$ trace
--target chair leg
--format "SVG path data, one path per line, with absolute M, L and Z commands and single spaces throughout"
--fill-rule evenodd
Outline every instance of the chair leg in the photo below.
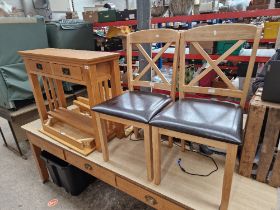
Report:
M 173 137 L 169 136 L 168 137 L 168 145 L 171 149 L 173 146 Z
M 144 138 L 145 156 L 146 160 L 147 176 L 149 181 L 152 181 L 153 175 L 153 168 L 152 163 L 153 165 L 152 154 L 152 149 L 151 128 L 149 125 L 145 125 L 144 130 Z
M 96 122 L 97 124 L 97 128 L 99 136 L 100 143 L 102 151 L 104 161 L 109 161 L 108 143 L 107 137 L 106 126 L 106 121 L 100 118 L 100 114 L 99 113 L 95 113 Z
M 185 144 L 186 146 L 185 140 L 181 139 L 181 151 L 184 152 L 185 150 Z
M 236 159 L 238 145 L 234 145 L 228 144 L 227 146 L 226 153 L 227 151 L 226 158 L 224 172 L 223 185 L 222 194 L 222 198 L 220 208 L 220 210 L 227 210 L 228 208 L 231 190 L 232 182 L 234 171 Z
M 125 132 L 124 125 L 119 123 L 116 123 L 116 137 L 119 139 L 121 139 L 125 137 Z
M 154 184 L 159 185 L 161 181 L 161 147 L 161 143 L 159 131 L 159 128 L 155 127 L 152 127 L 152 134 L 153 152 L 153 157 L 154 175 Z
M 134 126 L 133 128 L 134 136 L 135 134 L 135 139 L 139 139 L 140 137 L 139 138 L 140 133 L 139 132 L 139 128 L 138 128 Z

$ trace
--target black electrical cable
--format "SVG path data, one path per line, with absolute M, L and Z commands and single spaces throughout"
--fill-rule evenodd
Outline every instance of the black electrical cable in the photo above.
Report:
M 183 168 L 181 164 L 182 160 L 180 157 L 177 162 L 177 163 L 181 170 L 185 173 L 189 175 L 195 176 L 206 177 L 210 176 L 212 174 L 217 171 L 218 171 L 218 166 L 215 160 L 211 157 L 200 152 L 189 150 L 188 151 L 196 153 L 200 155 L 208 158 L 211 159 L 215 166 L 215 169 L 210 172 L 211 173 L 206 174 L 202 174 L 192 173 L 187 171 Z M 174 142 L 172 143 L 176 145 L 176 146 L 180 147 L 182 146 Z M 163 140 L 161 141 L 165 141 L 167 140 Z
M 215 166 L 215 169 L 210 172 L 211 173 L 206 174 L 202 174 L 192 173 L 187 171 L 183 168 L 181 164 L 182 160 L 180 157 L 177 162 L 177 163 L 181 170 L 185 173 L 189 175 L 195 176 L 206 177 L 210 176 L 212 174 L 217 171 L 218 171 L 218 166 L 215 160 L 211 157 L 200 152 L 189 150 L 188 151 L 196 153 L 200 155 L 208 158 L 211 159 Z M 129 140 L 134 141 L 140 141 L 144 140 L 143 138 L 137 139 L 132 139 L 131 137 L 133 133 L 132 132 L 129 136 Z M 182 146 L 174 142 L 172 143 L 176 145 L 176 146 L 180 147 Z M 165 140 L 160 140 L 163 141 L 167 141 Z
M 212 160 L 215 166 L 215 169 L 210 172 L 211 173 L 206 174 L 202 174 L 192 173 L 185 170 L 181 165 L 181 163 L 182 159 L 180 157 L 177 162 L 178 164 L 178 165 L 183 172 L 189 175 L 204 177 L 208 177 L 209 176 L 213 173 L 217 171 L 218 171 L 218 166 L 214 159 L 211 157 L 198 152 L 197 153 L 203 156 L 207 157 Z

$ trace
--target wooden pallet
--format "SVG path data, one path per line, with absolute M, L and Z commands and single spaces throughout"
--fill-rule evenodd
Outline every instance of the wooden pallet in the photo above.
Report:
M 280 151 L 277 144 L 279 135 L 280 125 L 280 104 L 273 103 L 267 102 L 261 100 L 262 89 L 259 89 L 254 96 L 250 102 L 250 107 L 249 111 L 248 118 L 245 130 L 244 142 L 242 150 L 242 154 L 240 162 L 239 173 L 246 177 L 250 177 L 252 173 L 252 169 L 254 160 L 256 155 L 258 145 L 262 140 L 262 145 L 260 155 L 260 157 L 257 170 L 256 179 L 261 182 L 268 182 L 271 186 L 278 187 L 280 186 Z M 261 131 L 263 126 L 265 126 L 265 130 L 263 140 L 261 136 Z M 267 121 L 265 125 L 265 113 L 268 112 Z M 270 176 L 269 171 L 272 166 L 272 173 Z

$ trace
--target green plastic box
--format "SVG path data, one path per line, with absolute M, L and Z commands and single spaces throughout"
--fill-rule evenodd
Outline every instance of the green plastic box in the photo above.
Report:
M 227 50 L 231 48 L 237 41 L 235 40 L 232 40 L 228 41 L 218 41 L 217 44 L 217 54 L 220 55 L 224 54 Z M 239 55 L 240 52 L 243 46 L 242 44 L 241 46 L 236 49 L 231 55 Z

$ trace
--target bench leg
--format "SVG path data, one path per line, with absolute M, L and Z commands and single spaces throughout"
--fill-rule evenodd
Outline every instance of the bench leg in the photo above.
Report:
M 0 132 L 4 142 L 4 144 L 7 148 L 8 149 L 16 154 L 20 156 L 24 159 L 27 160 L 27 158 L 23 153 L 19 145 L 18 140 L 16 136 L 12 125 L 10 121 L 8 121 L 9 126 L 11 130 L 14 140 L 16 144 L 17 149 L 16 149 L 8 144 L 1 128 L 0 127 Z
M 222 194 L 222 198 L 220 208 L 220 210 L 227 210 L 228 208 L 231 190 L 233 175 L 235 166 L 237 151 L 238 146 L 236 145 L 227 144 L 226 154 L 226 158 L 224 172 L 223 185 Z
M 33 154 L 34 160 L 36 164 L 43 183 L 47 182 L 49 180 L 49 176 L 45 162 L 40 158 L 41 150 L 42 149 L 34 145 L 30 142 L 30 145 L 32 153 Z

